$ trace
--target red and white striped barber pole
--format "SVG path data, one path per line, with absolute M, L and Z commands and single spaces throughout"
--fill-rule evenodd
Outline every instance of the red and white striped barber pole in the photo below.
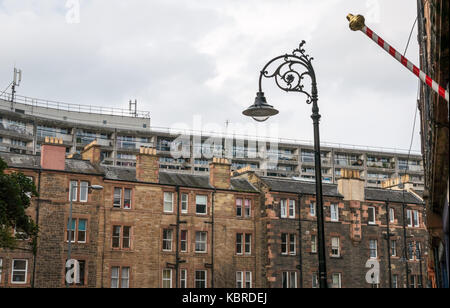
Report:
M 365 22 L 364 17 L 360 15 L 355 16 L 351 14 L 347 14 L 347 18 L 350 22 L 349 26 L 351 30 L 356 31 L 360 30 L 364 33 L 376 43 L 393 57 L 396 59 L 414 74 L 423 82 L 433 89 L 437 93 L 449 103 L 449 92 L 447 91 L 436 82 L 433 80 L 416 66 L 387 43 L 379 36 L 373 31 L 364 24 Z

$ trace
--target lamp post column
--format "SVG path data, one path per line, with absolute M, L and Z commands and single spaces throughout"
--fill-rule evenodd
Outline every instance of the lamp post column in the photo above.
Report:
M 319 113 L 316 82 L 313 79 L 311 98 L 313 106 L 312 107 L 312 115 L 314 130 L 314 140 L 315 162 L 315 174 L 316 192 L 317 214 L 318 243 L 319 273 L 319 282 L 320 288 L 328 288 L 327 280 L 326 257 L 324 226 L 322 183 L 321 156 L 320 146 L 319 123 L 321 116 Z

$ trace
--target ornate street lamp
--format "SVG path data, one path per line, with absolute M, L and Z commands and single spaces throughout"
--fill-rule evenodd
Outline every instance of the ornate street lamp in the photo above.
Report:
M 271 116 L 278 114 L 278 111 L 268 104 L 262 90 L 262 78 L 273 78 L 279 88 L 287 92 L 300 92 L 307 96 L 306 104 L 312 104 L 312 115 L 314 130 L 315 171 L 316 193 L 318 216 L 317 218 L 318 232 L 319 283 L 321 288 L 327 288 L 326 256 L 325 249 L 324 223 L 323 212 L 322 183 L 320 146 L 319 127 L 319 122 L 320 118 L 319 109 L 317 104 L 318 96 L 315 72 L 311 63 L 313 58 L 306 54 L 303 48 L 305 41 L 302 41 L 297 49 L 290 54 L 282 55 L 274 58 L 265 65 L 260 74 L 259 83 L 259 89 L 254 104 L 244 111 L 243 114 L 251 117 L 257 121 L 265 121 Z M 312 89 L 310 93 L 304 90 L 304 76 L 310 77 Z M 276 68 L 272 72 L 269 71 L 269 66 Z

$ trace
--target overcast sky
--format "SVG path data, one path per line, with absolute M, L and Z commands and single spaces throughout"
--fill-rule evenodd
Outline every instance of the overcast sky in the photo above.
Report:
M 258 85 L 259 70 L 273 57 L 290 52 L 303 40 L 307 42 L 304 48 L 312 57 L 318 83 L 320 113 L 322 117 L 320 127 L 321 141 L 328 142 L 405 149 L 409 148 L 416 105 L 418 79 L 362 33 L 350 31 L 346 17 L 348 13 L 365 15 L 367 25 L 401 53 L 405 50 L 410 31 L 417 15 L 416 0 L 127 0 L 0 0 L 0 27 L 1 31 L 0 66 L 0 92 L 11 82 L 14 65 L 23 71 L 22 85 L 16 90 L 21 95 L 71 103 L 128 108 L 128 99 L 138 99 L 138 109 L 151 111 L 153 127 L 170 127 L 178 123 L 191 128 L 195 118 L 201 118 L 202 124 L 213 123 L 224 128 L 225 122 L 245 124 L 254 121 L 242 115 L 242 111 L 253 103 Z M 313 140 L 311 106 L 306 104 L 304 94 L 286 93 L 276 88 L 274 80 L 265 79 L 262 86 L 268 101 L 281 112 L 267 122 L 276 127 L 280 137 L 304 140 Z M 417 25 L 405 56 L 418 66 Z M 412 150 L 420 151 L 420 120 L 418 115 Z

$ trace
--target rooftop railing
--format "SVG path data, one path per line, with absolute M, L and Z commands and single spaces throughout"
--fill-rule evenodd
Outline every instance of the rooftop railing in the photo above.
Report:
M 14 103 L 18 103 L 26 105 L 32 107 L 54 109 L 62 111 L 86 113 L 106 115 L 128 117 L 146 118 L 150 118 L 150 112 L 146 111 L 136 111 L 119 108 L 87 105 L 75 104 L 61 102 L 43 99 L 33 98 L 28 97 L 15 94 L 14 99 Z M 1 93 L 0 98 L 6 101 L 11 102 L 12 97 L 10 93 Z

